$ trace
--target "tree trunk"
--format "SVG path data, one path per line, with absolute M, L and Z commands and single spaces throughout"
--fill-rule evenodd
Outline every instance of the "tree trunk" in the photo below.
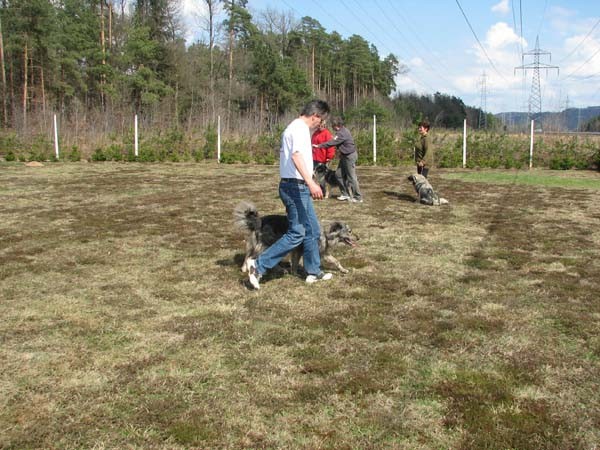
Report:
M 104 4 L 105 0 L 100 0 L 100 41 L 102 56 L 102 66 L 104 67 L 106 64 L 106 59 L 105 36 L 105 21 Z M 101 87 L 100 91 L 101 97 L 101 102 L 102 110 L 106 109 L 105 108 L 104 89 L 105 80 L 105 76 L 102 72 L 100 83 Z
M 314 94 L 316 92 L 315 79 L 315 48 L 314 43 L 312 47 L 311 60 L 311 86 Z
M 216 117 L 215 95 L 214 88 L 214 42 L 215 38 L 214 33 L 215 0 L 205 0 L 208 8 L 209 18 L 208 16 L 209 24 L 209 55 L 210 59 L 209 78 L 210 100 L 211 104 L 212 120 L 215 121 Z
M 112 47 L 112 18 L 113 12 L 112 7 L 112 3 L 108 3 L 108 8 L 109 23 L 108 30 L 109 34 L 108 41 L 108 45 L 109 51 Z
M 179 123 L 179 106 L 178 104 L 179 84 L 180 83 L 176 82 L 175 89 L 175 114 L 175 127 L 177 127 L 178 129 Z
M 15 97 L 16 93 L 15 88 L 14 60 L 15 58 L 9 58 L 8 62 L 9 62 L 8 90 L 10 110 L 10 115 L 14 124 L 14 119 L 16 115 L 17 102 Z
M 45 123 L 46 121 L 46 99 L 45 95 L 44 76 L 44 71 L 43 67 L 40 67 L 40 81 L 41 93 L 42 109 L 44 120 Z
M 23 61 L 23 86 L 22 105 L 23 125 L 24 131 L 27 127 L 27 103 L 28 81 L 28 44 L 26 39 L 24 48 Z
M 229 33 L 229 68 L 228 85 L 227 108 L 227 129 L 230 130 L 231 105 L 232 90 L 233 76 L 233 54 L 234 32 L 233 25 L 231 23 Z
M 8 127 L 7 104 L 7 93 L 5 65 L 4 53 L 3 36 L 1 25 L 1 20 L 0 23 L 0 66 L 2 85 L 2 123 L 4 127 Z

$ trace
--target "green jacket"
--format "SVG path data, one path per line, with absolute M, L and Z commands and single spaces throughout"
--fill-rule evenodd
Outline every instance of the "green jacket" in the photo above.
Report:
M 415 163 L 418 163 L 423 160 L 425 164 L 425 167 L 431 167 L 433 164 L 433 149 L 431 145 L 431 141 L 428 133 L 426 136 L 420 136 L 420 140 L 416 143 L 415 148 Z

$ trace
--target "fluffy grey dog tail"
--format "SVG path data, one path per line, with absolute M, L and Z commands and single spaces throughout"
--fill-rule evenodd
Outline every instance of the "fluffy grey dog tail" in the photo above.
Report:
M 254 204 L 246 201 L 242 201 L 235 207 L 234 212 L 234 219 L 235 223 L 239 228 L 251 231 L 256 231 L 260 229 L 261 225 L 261 220 L 259 216 L 258 212 Z

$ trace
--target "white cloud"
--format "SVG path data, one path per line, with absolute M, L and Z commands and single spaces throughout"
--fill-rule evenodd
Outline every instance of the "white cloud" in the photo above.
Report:
M 423 59 L 419 57 L 413 57 L 409 62 L 409 67 L 423 67 L 424 63 Z
M 181 17 L 184 28 L 184 35 L 185 41 L 189 44 L 199 40 L 206 33 L 204 32 L 206 18 L 208 14 L 206 3 L 196 0 L 183 0 L 181 4 Z
M 207 12 L 206 8 L 205 3 L 197 0 L 182 0 L 182 10 L 185 17 L 192 15 L 196 15 L 203 16 Z
M 509 13 L 510 11 L 509 4 L 509 0 L 502 0 L 497 4 L 492 7 L 492 11 L 498 13 L 502 14 L 504 15 Z
M 499 50 L 513 44 L 522 44 L 525 48 L 527 43 L 523 40 L 521 43 L 521 39 L 509 25 L 504 22 L 499 22 L 491 26 L 486 35 L 486 46 L 494 50 Z

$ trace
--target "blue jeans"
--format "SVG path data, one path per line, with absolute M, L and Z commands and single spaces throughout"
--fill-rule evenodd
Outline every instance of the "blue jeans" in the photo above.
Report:
M 282 237 L 257 257 L 256 265 L 257 272 L 262 275 L 268 270 L 274 267 L 291 251 L 303 243 L 303 258 L 305 271 L 310 275 L 316 275 L 320 273 L 320 257 L 319 250 L 320 226 L 314 208 L 308 185 L 282 181 L 279 186 L 279 195 L 286 208 L 288 223 L 288 230 Z

